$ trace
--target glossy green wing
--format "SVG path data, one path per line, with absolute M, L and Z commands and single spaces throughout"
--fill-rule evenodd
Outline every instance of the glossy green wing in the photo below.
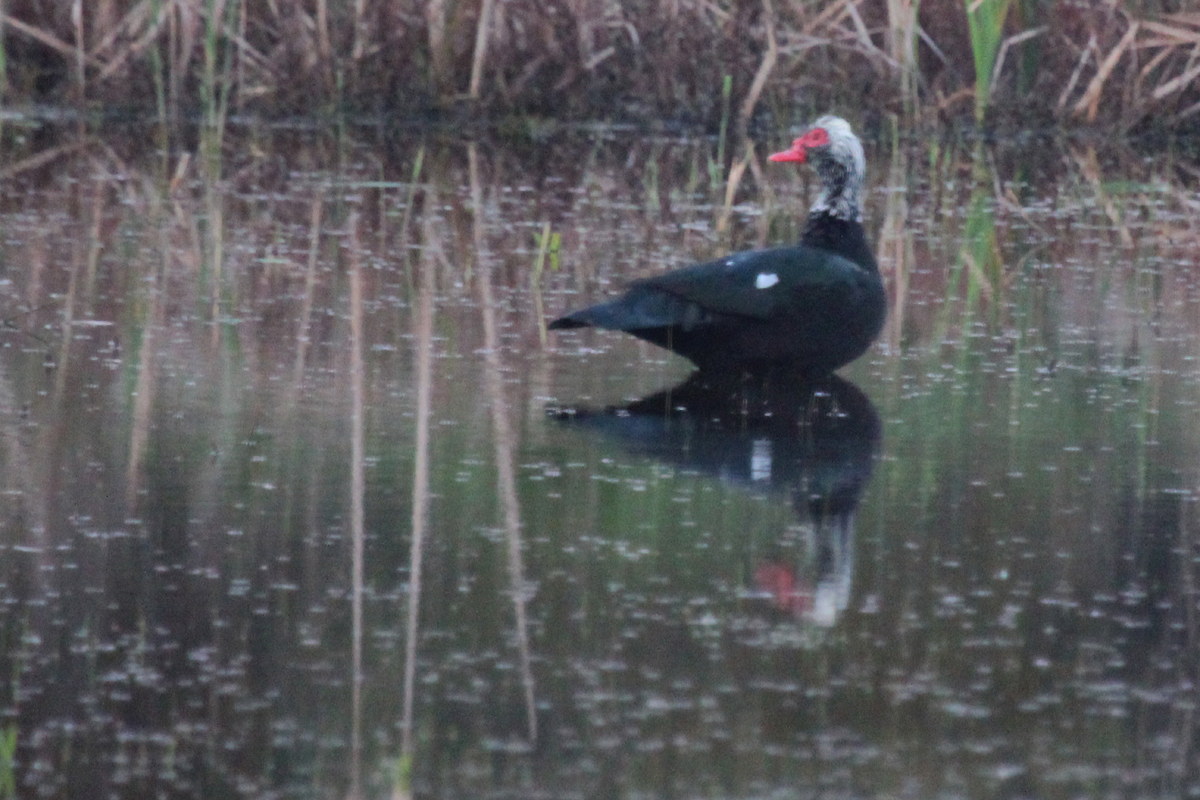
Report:
M 716 313 L 767 320 L 781 312 L 796 313 L 800 306 L 813 305 L 815 311 L 824 298 L 856 292 L 869 277 L 866 271 L 848 259 L 821 249 L 800 245 L 790 247 L 746 252 L 639 281 L 631 286 L 662 291 Z

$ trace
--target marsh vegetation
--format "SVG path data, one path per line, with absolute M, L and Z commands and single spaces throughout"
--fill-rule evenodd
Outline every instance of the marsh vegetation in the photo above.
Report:
M 416 116 L 536 128 L 549 120 L 668 121 L 715 132 L 731 101 L 736 134 L 764 114 L 776 128 L 812 118 L 814 111 L 861 109 L 914 122 L 970 120 L 1015 126 L 1085 123 L 1113 129 L 1193 127 L 1200 107 L 1200 18 L 1188 4 L 1167 0 L 1123 0 L 1114 3 L 1014 0 L 845 0 L 785 3 L 772 0 L 585 2 L 391 0 L 249 2 L 245 0 L 101 0 L 72 4 L 9 0 L 1 10 L 0 87 L 5 105 L 33 113 L 33 105 L 74 105 L 89 118 L 136 115 L 172 125 L 200 120 L 220 125 L 232 115 L 330 118 L 346 113 L 408 119 Z

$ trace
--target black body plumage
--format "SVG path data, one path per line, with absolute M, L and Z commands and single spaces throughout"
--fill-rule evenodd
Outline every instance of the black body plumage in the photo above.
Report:
M 799 245 L 744 252 L 634 282 L 621 297 L 561 317 L 548 326 L 556 330 L 587 327 L 621 330 L 684 356 L 704 370 L 733 369 L 756 371 L 778 366 L 812 376 L 827 374 L 863 354 L 880 331 L 886 315 L 886 299 L 882 281 L 861 223 L 862 150 L 845 121 L 825 116 L 787 152 L 771 157 L 775 160 L 812 161 L 823 181 L 822 192 L 811 212 Z

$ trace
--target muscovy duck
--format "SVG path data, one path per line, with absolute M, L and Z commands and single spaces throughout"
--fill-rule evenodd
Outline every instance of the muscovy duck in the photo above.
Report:
M 769 156 L 771 161 L 813 165 L 821 181 L 821 191 L 811 208 L 799 245 L 743 252 L 631 283 L 620 298 L 567 314 L 548 325 L 553 330 L 593 327 L 623 331 L 684 356 L 705 371 L 739 369 L 753 373 L 778 366 L 813 378 L 827 374 L 862 355 L 882 329 L 887 305 L 883 284 L 862 225 L 862 200 L 865 160 L 861 143 L 847 122 L 835 116 L 822 116 L 786 151 Z

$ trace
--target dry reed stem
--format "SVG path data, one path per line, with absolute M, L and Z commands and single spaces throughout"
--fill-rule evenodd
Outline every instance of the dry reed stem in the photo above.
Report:
M 990 303 L 994 296 L 996 290 L 992 282 L 969 250 L 965 248 L 961 252 L 962 259 L 969 272 L 974 278 L 980 288 L 980 295 L 982 300 L 986 303 Z
M 857 4 L 860 0 L 836 0 L 803 25 L 800 32 L 803 35 L 809 35 L 814 33 L 819 29 L 826 26 L 834 26 L 848 13 L 847 6 L 853 3 Z
M 746 139 L 746 153 L 744 157 L 732 165 L 726 184 L 724 202 L 716 226 L 717 233 L 723 234 L 727 229 L 736 193 L 746 169 L 753 157 L 753 144 Z
M 1142 27 L 1160 34 L 1161 38 L 1144 41 L 1138 44 L 1140 48 L 1166 46 L 1176 46 L 1189 43 L 1200 44 L 1200 31 L 1193 31 L 1180 27 L 1167 25 L 1150 21 L 1143 21 Z
M 1134 21 L 1130 26 L 1114 48 L 1104 59 L 1083 95 L 1073 108 L 1073 113 L 1078 116 L 1086 110 L 1088 122 L 1093 122 L 1096 116 L 1103 87 L 1125 51 L 1133 42 L 1139 29 L 1139 22 Z
M 71 10 L 71 17 L 75 38 L 75 56 L 76 80 L 79 92 L 79 99 L 83 100 L 86 96 L 85 49 L 85 36 L 83 22 L 82 0 L 73 0 Z
M 206 204 L 207 221 L 205 241 L 205 251 L 211 263 L 211 301 L 212 345 L 215 351 L 219 343 L 222 325 L 221 318 L 221 307 L 224 247 L 224 213 L 223 198 L 217 187 L 211 185 L 213 176 L 206 176 Z
M 999 79 L 1008 50 L 1010 47 L 1028 40 L 1046 32 L 1049 29 L 1047 25 L 1038 28 L 1032 29 L 1006 38 L 1002 44 L 999 50 L 992 73 L 990 86 L 996 86 Z
M 178 197 L 178 193 L 187 174 L 190 163 L 191 152 L 184 152 L 177 161 L 175 170 L 168 184 L 167 196 L 174 199 Z
M 0 31 L 5 24 L 14 30 L 39 42 L 59 53 L 66 59 L 70 60 L 74 58 L 76 51 L 75 47 L 50 33 L 16 19 L 10 14 L 0 13 Z M 85 53 L 83 59 L 93 66 L 103 66 Z
M 1174 47 L 1170 46 L 1162 49 L 1142 68 L 1138 75 L 1137 79 L 1139 84 L 1143 81 L 1166 59 L 1174 53 Z
M 92 145 L 94 143 L 89 139 L 84 139 L 79 141 L 45 150 L 0 170 L 0 180 L 5 180 L 27 171 L 39 168 L 65 155 Z
M 316 24 L 318 56 L 323 63 L 332 64 L 332 46 L 329 34 L 328 11 L 327 0 L 317 0 Z
M 368 33 L 365 20 L 366 7 L 365 0 L 354 0 L 354 37 L 352 53 L 352 60 L 357 63 L 362 60 L 365 52 Z
M 365 546 L 365 456 L 364 433 L 365 383 L 363 318 L 364 310 L 358 209 L 351 210 L 348 229 L 351 334 L 350 338 L 351 428 L 351 523 L 352 675 L 351 783 L 350 796 L 356 798 L 361 796 L 362 747 L 361 725 L 363 631 L 364 550 Z
M 889 188 L 883 221 L 878 238 L 877 250 L 881 264 L 886 267 L 890 262 L 891 270 L 892 295 L 884 338 L 892 352 L 899 352 L 909 292 L 910 273 L 915 260 L 912 231 L 908 226 L 909 209 L 907 187 L 907 157 L 898 146 L 892 160 L 887 184 Z
M 32 465 L 36 462 L 36 455 L 30 456 L 37 443 L 26 436 L 24 426 L 13 423 L 20 417 L 23 408 L 19 405 L 7 370 L 0 373 L 0 416 L 5 422 L 0 431 L 0 439 L 3 443 L 3 477 L 0 487 L 9 498 L 6 503 L 6 513 L 29 514 L 30 499 L 38 496 L 40 486 L 46 485 L 38 477 L 37 472 Z
M 72 329 L 76 316 L 79 275 L 81 268 L 86 270 L 87 257 L 84 253 L 84 240 L 78 239 L 73 242 L 67 289 L 61 300 L 61 315 L 58 352 L 54 359 L 55 372 L 53 387 L 51 391 L 51 402 L 53 409 L 50 419 L 59 419 L 65 394 L 64 390 L 71 372 L 71 345 L 74 339 Z M 93 193 L 97 192 L 96 188 L 92 187 Z
M 323 76 L 327 91 L 332 90 L 335 84 L 334 73 L 335 67 L 329 29 L 327 0 L 317 0 L 316 24 L 318 60 L 318 67 L 323 67 Z
M 969 86 L 960 89 L 947 95 L 943 95 L 938 91 L 936 105 L 939 111 L 944 112 L 958 103 L 968 101 L 973 101 L 975 96 L 975 86 Z
M 1173 121 L 1180 122 L 1186 118 L 1198 113 L 1200 113 L 1200 101 L 1178 112 L 1173 118 Z
M 425 14 L 427 26 L 427 38 L 429 50 L 430 78 L 435 90 L 439 95 L 444 92 L 448 83 L 448 71 L 446 47 L 446 0 L 429 0 L 425 8 Z
M 881 61 L 887 66 L 893 69 L 899 69 L 900 64 L 874 44 L 867 26 L 857 10 L 858 2 L 847 5 L 847 14 L 851 18 L 854 28 L 854 40 L 857 45 L 856 49 L 873 60 Z
M 125 14 L 120 21 L 103 34 L 100 40 L 91 50 L 92 54 L 97 57 L 115 45 L 117 38 L 128 31 L 130 36 L 134 36 L 149 14 L 151 0 L 142 0 Z M 165 0 L 160 12 L 170 5 L 171 0 Z
M 870 52 L 878 49 L 871 40 L 870 34 L 861 16 L 858 12 L 858 1 L 847 5 L 846 10 L 853 24 L 858 43 L 864 52 Z
M 302 308 L 296 337 L 297 341 L 296 354 L 293 371 L 293 391 L 298 394 L 303 380 L 308 347 L 310 342 L 309 330 L 311 322 L 319 249 L 324 200 L 324 192 L 323 187 L 317 190 L 311 204 L 309 226 L 309 243 Z
M 1134 242 L 1128 226 L 1110 194 L 1105 191 L 1098 159 L 1094 147 L 1088 146 L 1084 152 L 1072 149 L 1071 154 L 1084 177 L 1093 189 L 1112 225 L 1117 231 L 1122 244 L 1126 247 L 1132 247 Z
M 171 82 L 170 99 L 174 107 L 173 112 L 177 109 L 181 99 L 181 86 L 186 76 L 200 36 L 198 17 L 192 10 L 190 0 L 175 0 L 175 7 L 179 13 L 169 15 L 172 43 L 170 49 L 172 66 L 169 77 Z
M 410 551 L 403 688 L 403 708 L 401 724 L 401 755 L 410 762 L 415 750 L 414 723 L 416 655 L 417 650 L 423 570 L 423 558 L 431 498 L 429 461 L 431 432 L 431 403 L 434 374 L 432 365 L 435 280 L 435 271 L 430 249 L 431 243 L 437 239 L 434 214 L 424 214 L 422 279 L 417 296 L 414 338 L 416 373 L 416 420 Z M 436 207 L 436 197 L 426 195 L 425 200 L 428 208 Z M 407 236 L 401 240 L 407 246 Z
M 548 347 L 548 332 L 544 309 L 544 302 L 541 279 L 551 235 L 551 223 L 548 218 L 543 224 L 535 270 L 531 273 L 531 288 L 534 304 L 534 313 L 540 345 L 543 350 Z
M 766 211 L 777 204 L 777 198 L 770 182 L 765 180 L 760 162 L 754 150 L 753 143 L 748 143 L 748 152 L 747 152 L 749 168 L 756 185 L 759 189 L 762 198 L 761 202 L 764 212 L 761 216 L 764 226 L 762 233 L 763 241 L 759 246 L 765 246 L 765 241 L 769 226 L 769 220 Z
M 764 198 L 759 202 L 763 212 L 758 215 L 755 224 L 756 234 L 754 248 L 763 249 L 768 247 L 770 243 L 770 230 L 771 218 L 769 214 L 770 206 L 764 196 L 769 192 L 763 191 Z M 762 180 L 761 169 L 758 158 L 754 157 L 750 161 L 750 169 L 758 187 L 763 187 L 764 183 Z
M 515 617 L 516 639 L 527 717 L 527 734 L 530 746 L 536 744 L 538 731 L 526 604 L 527 594 L 524 577 L 521 532 L 521 513 L 515 478 L 516 439 L 512 428 L 504 384 L 497 319 L 497 305 L 492 288 L 492 272 L 484 239 L 482 191 L 479 173 L 477 147 L 473 142 L 468 148 L 471 193 L 474 209 L 472 227 L 476 255 L 479 265 L 477 282 L 484 339 L 484 371 L 486 394 L 490 405 L 498 499 L 503 510 L 509 573 Z
M 745 139 L 750 119 L 766 84 L 775 66 L 778 55 L 778 49 L 775 32 L 775 13 L 771 0 L 762 0 L 767 49 L 741 107 L 737 122 L 736 130 L 738 139 Z
M 1192 14 L 1165 15 L 1159 20 L 1133 20 L 1116 45 L 1103 59 L 1087 88 L 1071 110 L 1074 116 L 1086 115 L 1087 121 L 1094 122 L 1103 90 L 1110 81 L 1125 51 L 1130 51 L 1135 59 L 1132 68 L 1136 70 L 1128 100 L 1135 118 L 1144 115 L 1153 104 L 1193 86 L 1200 73 L 1196 61 L 1200 56 L 1200 31 L 1190 26 L 1200 25 L 1200 15 Z M 1184 55 L 1185 61 L 1181 72 L 1158 84 L 1151 93 L 1149 101 L 1141 100 L 1141 87 L 1150 76 L 1175 56 Z M 1080 75 L 1090 53 L 1097 50 L 1094 33 L 1060 99 L 1058 107 L 1061 112 Z M 1136 58 L 1137 50 L 1158 50 L 1151 59 L 1139 68 Z M 1176 122 L 1191 109 L 1186 109 L 1175 117 Z
M 1063 110 L 1080 77 L 1085 66 L 1091 54 L 1097 45 L 1097 38 L 1094 33 L 1089 37 L 1089 41 L 1082 51 L 1080 58 L 1067 83 L 1059 97 L 1056 107 L 1059 112 Z
M 275 75 L 276 71 L 268 58 L 251 45 L 240 33 L 231 29 L 224 19 L 225 11 L 221 8 L 215 16 L 221 31 L 227 39 L 235 45 L 238 53 L 260 69 L 270 74 Z M 200 15 L 207 19 L 209 15 L 206 10 L 201 10 Z
M 1200 64 L 1188 70 L 1175 78 L 1160 86 L 1153 92 L 1152 97 L 1156 100 L 1160 100 L 1170 94 L 1183 88 L 1192 82 L 1195 78 L 1200 77 Z M 1193 60 L 1197 57 L 1198 53 L 1194 50 L 1192 56 Z
M 95 284 L 100 258 L 105 243 L 102 237 L 102 225 L 109 186 L 107 181 L 103 183 L 97 181 L 93 183 L 92 194 L 91 222 L 88 237 L 89 246 L 86 271 L 84 293 L 85 303 L 93 298 Z
M 1169 38 L 1200 43 L 1200 14 L 1177 13 L 1164 15 L 1158 20 L 1147 20 L 1143 22 L 1143 27 L 1156 31 Z M 1193 27 L 1197 30 L 1189 30 Z
M 729 22 L 732 17 L 731 13 L 721 8 L 710 0 L 696 0 L 695 6 L 707 12 L 717 21 L 722 24 Z
M 239 112 L 244 108 L 244 88 L 247 84 L 246 75 L 246 65 L 247 59 L 241 46 L 235 50 L 235 59 L 233 85 L 236 91 L 234 102 L 235 109 Z M 238 20 L 237 41 L 244 42 L 247 28 L 247 0 L 239 0 L 238 9 Z
M 143 462 L 148 445 L 152 411 L 157 381 L 157 341 L 164 314 L 164 288 L 169 276 L 170 246 L 165 216 L 161 212 L 159 200 L 154 198 L 153 220 L 156 224 L 162 265 L 152 271 L 152 283 L 144 284 L 149 295 L 142 333 L 130 426 L 129 460 L 127 465 L 126 503 L 130 513 L 136 508 Z
M 494 0 L 482 0 L 480 15 L 477 27 L 468 95 L 472 100 L 477 100 L 479 96 L 491 25 L 491 19 Z
M 160 11 L 157 18 L 140 37 L 118 52 L 102 67 L 97 79 L 102 82 L 111 76 L 133 57 L 141 55 L 150 44 L 154 42 L 168 16 L 174 0 L 166 0 Z M 140 20 L 130 20 L 130 32 L 136 32 L 135 25 L 141 25 Z M 134 17 L 133 11 L 126 18 Z
M 944 65 L 949 65 L 949 60 L 943 51 L 918 22 L 915 29 L 917 35 L 938 58 Z
M 781 55 L 796 57 L 801 55 L 807 51 L 819 47 L 837 47 L 838 43 L 829 38 L 815 37 L 805 37 L 780 31 L 779 35 L 782 40 L 794 42 L 780 47 Z
M 915 49 L 917 22 L 917 3 L 912 0 L 891 0 L 886 3 L 888 16 L 888 34 L 887 38 L 890 54 L 899 67 L 900 92 L 903 102 L 911 108 L 918 98 L 917 87 L 919 79 L 917 54 Z

